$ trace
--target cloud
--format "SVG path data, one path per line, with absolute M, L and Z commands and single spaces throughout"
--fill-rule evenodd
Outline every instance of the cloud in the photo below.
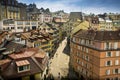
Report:
M 114 1 L 112 0 L 28 0 L 30 1 L 26 0 L 20 0 L 20 2 L 24 2 L 28 4 L 33 3 L 33 2 L 36 3 L 37 7 L 39 8 L 43 7 L 44 8 L 49 8 L 50 10 L 50 11 L 54 12 L 60 10 L 64 10 L 64 11 L 69 13 L 70 12 L 78 12 L 82 11 L 86 13 L 95 13 L 97 14 L 107 12 L 107 13 L 111 12 L 120 12 L 120 11 L 119 11 L 120 7 L 117 2 L 118 1 L 120 2 L 119 0 Z

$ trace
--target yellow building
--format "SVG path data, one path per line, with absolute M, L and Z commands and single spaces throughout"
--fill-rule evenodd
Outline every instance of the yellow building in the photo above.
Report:
M 1 11 L 0 15 L 1 13 L 1 20 L 4 19 L 18 19 L 16 20 L 20 19 L 20 9 L 18 5 L 18 2 L 15 0 L 1 0 L 0 5 L 1 3 L 1 8 L 0 6 L 1 10 L 0 13 Z
M 105 30 L 105 20 L 101 18 L 99 18 L 99 26 L 100 26 L 99 30 Z
M 72 35 L 77 32 L 81 29 L 86 30 L 88 30 L 89 26 L 89 22 L 88 21 L 84 21 L 82 22 L 78 25 L 72 30 Z
M 22 32 L 21 37 L 24 41 L 25 39 L 26 44 L 25 42 L 26 46 L 30 47 L 34 47 L 43 49 L 44 51 L 49 53 L 50 56 L 51 54 L 51 53 L 53 50 L 53 45 L 52 41 L 53 39 L 51 35 L 49 33 L 38 30 L 32 30 L 34 31 L 23 33 Z

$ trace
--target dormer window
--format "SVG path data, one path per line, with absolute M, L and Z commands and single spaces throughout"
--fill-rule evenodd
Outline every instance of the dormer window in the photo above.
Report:
M 25 71 L 29 71 L 30 69 L 30 62 L 29 64 L 28 60 L 21 60 L 23 61 L 18 61 L 16 62 L 18 73 L 25 72 Z

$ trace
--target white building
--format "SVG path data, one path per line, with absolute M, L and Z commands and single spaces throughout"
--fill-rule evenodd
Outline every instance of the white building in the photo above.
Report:
M 0 29 L 3 30 L 11 30 L 13 32 L 22 32 L 32 30 L 34 30 L 38 28 L 38 21 L 27 21 L 19 20 L 15 21 L 11 20 L 3 20 L 1 21 L 0 22 Z

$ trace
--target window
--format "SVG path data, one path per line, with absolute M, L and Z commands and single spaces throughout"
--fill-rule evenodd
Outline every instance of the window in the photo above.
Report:
M 25 22 L 25 25 L 30 25 L 30 22 Z
M 119 69 L 114 69 L 113 72 L 113 74 L 118 74 L 119 73 Z
M 110 70 L 106 70 L 106 75 L 109 75 L 110 74 Z
M 18 72 L 26 71 L 30 69 L 30 66 L 28 65 L 24 65 L 26 66 L 19 66 L 18 70 L 20 70 Z
M 17 24 L 18 25 L 23 25 L 23 22 L 22 21 L 18 21 Z
M 84 55 L 82 53 L 82 57 L 84 60 Z
M 81 40 L 81 44 L 84 44 L 84 40 L 82 38 Z
M 80 46 L 78 46 L 78 49 L 80 49 Z
M 117 49 L 118 47 L 118 43 L 116 41 L 114 44 L 114 49 Z
M 82 66 L 84 66 L 84 63 L 82 61 Z
M 116 56 L 119 56 L 119 51 L 116 51 Z
M 89 61 L 89 57 L 87 56 L 85 56 L 85 60 Z
M 77 63 L 80 64 L 80 60 L 78 59 L 77 58 Z
M 80 54 L 78 50 L 77 52 L 77 56 L 80 56 Z
M 88 53 L 88 48 L 86 48 L 86 53 Z
M 32 25 L 36 25 L 38 23 L 35 22 L 31 22 Z
M 19 71 L 23 71 L 24 70 L 23 66 L 20 66 L 19 69 Z
M 17 29 L 23 29 L 23 27 L 17 27 Z
M 85 67 L 88 68 L 88 64 L 86 62 Z
M 115 65 L 119 65 L 119 60 L 115 60 Z
M 106 61 L 106 66 L 108 66 L 112 65 L 112 61 Z
M 11 29 L 15 29 L 15 27 L 11 27 Z
M 112 53 L 110 52 L 106 52 L 106 57 L 111 57 L 112 55 Z
M 109 49 L 109 42 L 107 42 L 106 45 L 106 49 Z

